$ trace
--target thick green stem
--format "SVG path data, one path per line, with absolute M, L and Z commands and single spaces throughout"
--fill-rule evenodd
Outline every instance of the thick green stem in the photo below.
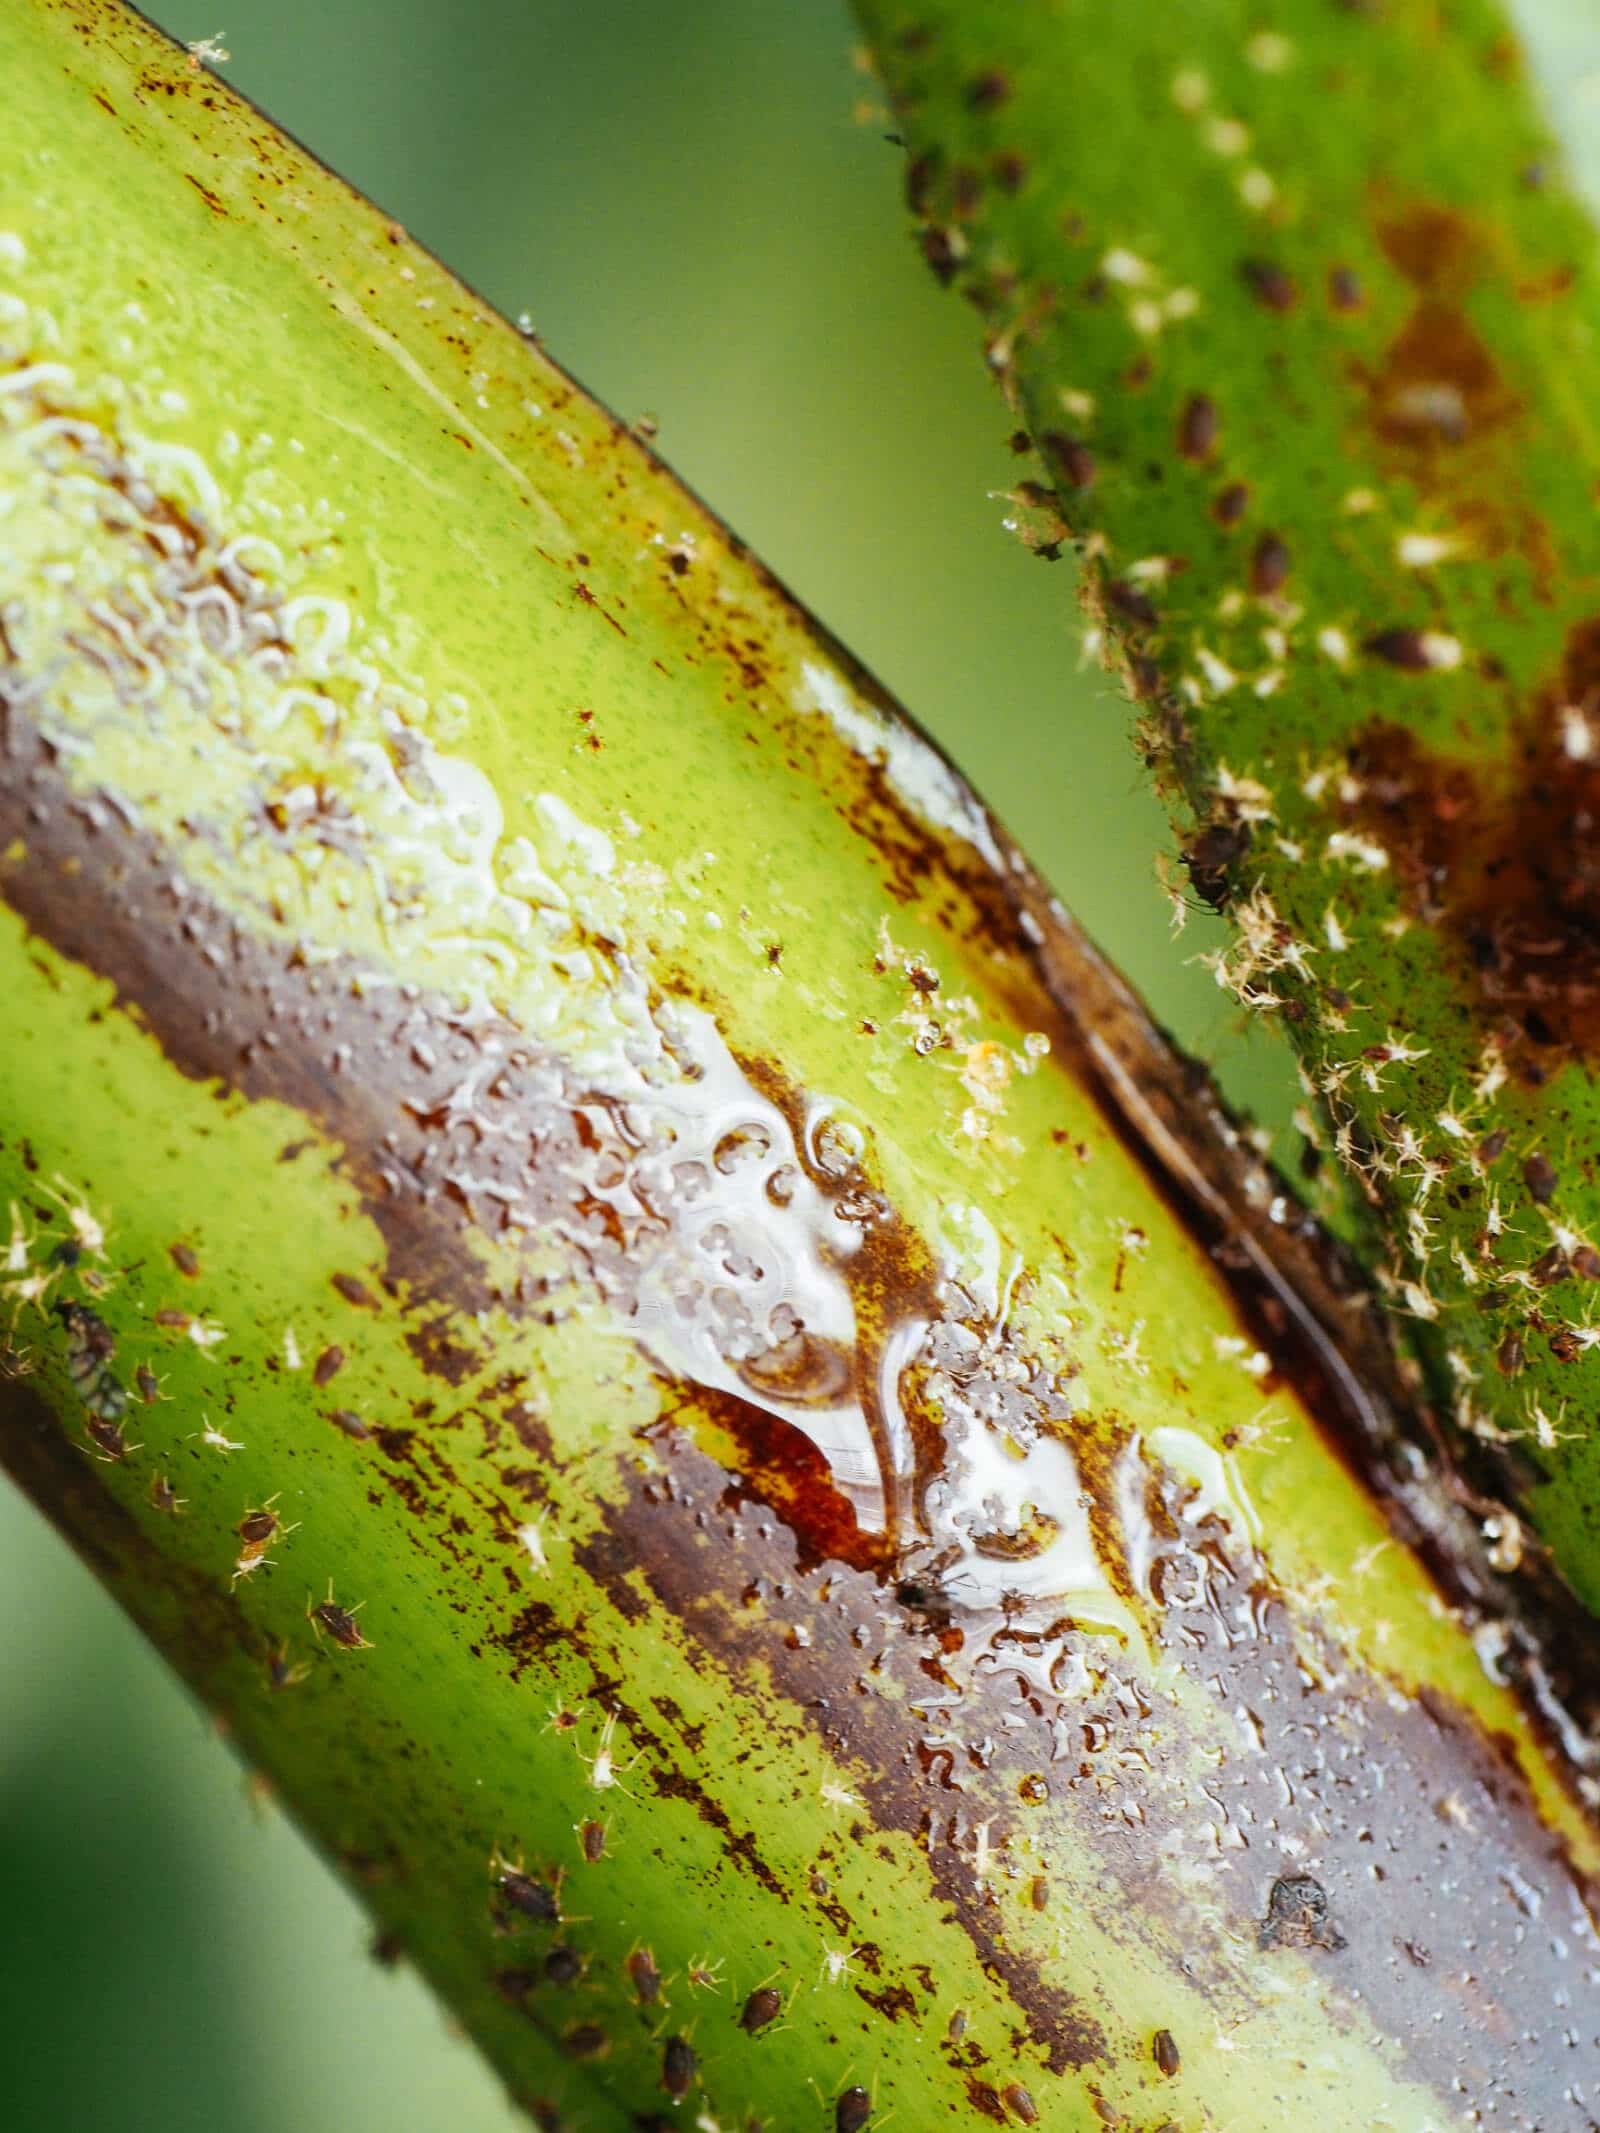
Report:
M 860 0 L 911 148 L 911 193 L 930 260 L 985 312 L 991 360 L 1033 435 L 1045 479 L 1018 502 L 1033 539 L 1081 545 L 1094 641 L 1115 657 L 1141 707 L 1140 740 L 1178 814 L 1191 889 L 1235 922 L 1217 979 L 1289 1034 L 1303 1064 L 1306 1136 L 1341 1160 L 1377 1220 L 1376 1268 L 1474 1457 L 1498 1475 L 1583 1598 L 1600 1605 L 1600 1438 L 1594 1427 L 1600 1239 L 1596 885 L 1590 845 L 1600 788 L 1600 633 L 1593 549 L 1597 300 L 1593 233 L 1564 186 L 1501 8 L 1479 0 L 1336 7 L 1326 0 L 1020 8 L 990 0 Z
M 0 667 L 0 1215 L 2 1455 L 211 1706 L 544 2125 L 900 2126 L 1463 2122 L 1463 2095 L 1504 2124 L 1580 2133 L 1571 2059 L 1600 2037 L 1584 1742 L 1554 1752 L 1545 1653 L 1470 1546 L 1380 1468 L 1384 1384 L 1352 1367 L 1362 1304 L 1340 1297 L 1197 1092 L 947 765 L 639 444 L 398 231 L 126 14 L 80 4 L 14 11 L 0 23 L 0 68 L 24 89 L 1 144 Z

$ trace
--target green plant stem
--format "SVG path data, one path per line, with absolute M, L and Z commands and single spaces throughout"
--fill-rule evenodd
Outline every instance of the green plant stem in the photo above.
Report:
M 0 69 L 23 90 L 1 145 L 0 977 L 9 1025 L 0 1056 L 0 1453 L 210 1707 L 543 2125 L 613 2129 L 1152 2123 L 1453 2123 L 1462 2086 L 1501 2122 L 1578 2133 L 1564 2036 L 1600 2033 L 1587 1778 L 1531 1711 L 1545 1658 L 1492 1571 L 1348 1461 L 1357 1305 L 1282 1280 L 1259 1175 L 950 768 L 641 445 L 396 229 L 126 13 L 79 4 L 15 10 L 0 21 Z

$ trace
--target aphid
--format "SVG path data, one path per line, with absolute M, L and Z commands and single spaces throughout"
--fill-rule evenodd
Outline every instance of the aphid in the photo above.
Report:
M 1215 402 L 1207 395 L 1197 392 L 1186 401 L 1180 416 L 1177 432 L 1177 447 L 1181 456 L 1188 460 L 1197 462 L 1206 460 L 1214 449 L 1218 432 L 1218 417 Z
M 687 2094 L 695 2079 L 697 2060 L 694 2050 L 683 2036 L 675 2035 L 668 2039 L 663 2054 L 661 2081 L 664 2088 L 675 2099 L 681 2099 Z
M 775 1987 L 769 1985 L 755 1989 L 748 1996 L 738 2018 L 740 2027 L 748 2033 L 755 2034 L 777 2018 L 783 2007 L 782 1993 Z
M 578 1950 L 564 1942 L 551 1949 L 546 1955 L 543 1967 L 546 1978 L 552 1983 L 562 1987 L 572 1986 L 581 1978 L 584 1966 L 583 1958 Z
M 76 1194 L 62 1175 L 57 1173 L 54 1182 L 41 1188 L 64 1210 L 74 1242 L 83 1254 L 100 1259 L 105 1258 L 106 1230 L 86 1201 Z
M 227 1439 L 224 1433 L 211 1424 L 208 1416 L 202 1415 L 203 1428 L 198 1434 L 205 1445 L 226 1453 L 238 1451 L 244 1448 L 241 1441 Z
M 1266 533 L 1260 537 L 1253 552 L 1250 575 L 1250 589 L 1257 597 L 1268 597 L 1280 591 L 1289 576 L 1291 564 L 1290 554 L 1286 543 L 1276 533 Z
M 599 1791 L 614 1788 L 622 1789 L 612 1753 L 612 1745 L 618 1714 L 613 1710 L 607 1714 L 603 1723 L 597 1749 L 592 1757 L 579 1755 L 589 1768 L 591 1785 Z M 642 1749 L 633 1759 L 634 1764 L 642 1758 Z
M 1251 258 L 1241 263 L 1240 274 L 1246 285 L 1264 307 L 1281 314 L 1292 310 L 1298 301 L 1298 288 L 1292 277 L 1280 266 L 1274 262 Z
M 141 1399 L 146 1405 L 153 1404 L 165 1397 L 162 1390 L 165 1380 L 159 1377 L 145 1364 L 141 1363 L 135 1369 L 135 1383 Z
M 167 1475 L 157 1475 L 152 1478 L 149 1497 L 152 1507 L 166 1515 L 176 1516 L 187 1501 L 177 1495 Z
M 1029 2090 L 1020 2083 L 1012 2083 L 1001 2091 L 1001 2101 L 1012 2116 L 1025 2125 L 1037 2125 L 1039 2118 L 1038 2108 Z
M 268 1686 L 275 1691 L 287 1689 L 297 1685 L 306 1678 L 311 1669 L 309 1660 L 290 1663 L 287 1644 L 278 1643 L 269 1647 L 266 1662 Z
M 651 1949 L 647 1946 L 639 1946 L 626 1957 L 625 1967 L 640 2005 L 654 2005 L 661 1997 L 661 1978 Z
M 1160 2029 L 1153 2035 L 1152 2056 L 1159 2071 L 1168 2078 L 1176 2076 L 1181 2068 L 1181 2054 L 1172 2033 L 1166 2029 Z
M 345 1361 L 345 1351 L 337 1345 L 330 1345 L 320 1352 L 313 1367 L 312 1376 L 313 1384 L 320 1388 L 326 1386 L 342 1367 Z
M 337 1409 L 330 1412 L 328 1420 L 345 1435 L 355 1441 L 365 1441 L 372 1436 L 372 1428 L 356 1413 L 347 1409 Z
M 85 1423 L 87 1433 L 99 1449 L 99 1456 L 108 1463 L 121 1463 L 130 1453 L 140 1449 L 141 1445 L 128 1443 L 119 1424 L 101 1415 L 91 1414 Z
M 606 1829 L 604 1824 L 596 1820 L 588 1820 L 576 1826 L 582 1855 L 586 1863 L 598 1863 L 607 1856 Z
M 566 2032 L 562 2039 L 562 2047 L 571 2056 L 585 2059 L 603 2056 L 609 2051 L 611 2039 L 600 2024 L 591 2022 L 578 2025 Z
M 354 1618 L 364 1602 L 351 1609 L 342 1608 L 334 1600 L 332 1578 L 329 1579 L 326 1601 L 314 1604 L 308 1593 L 307 1617 L 318 1637 L 325 1631 L 339 1648 L 348 1651 L 371 1648 Z
M 241 1544 L 234 1575 L 234 1582 L 269 1561 L 265 1551 L 275 1538 L 297 1530 L 295 1526 L 285 1527 L 273 1507 L 278 1499 L 275 1494 L 264 1505 L 248 1510 L 236 1528 Z
M 872 2114 L 872 2101 L 866 2089 L 857 2084 L 843 2091 L 837 2100 L 835 2111 L 835 2133 L 860 2133 L 868 2124 Z
M 720 1990 L 723 1959 L 692 1957 L 687 1967 L 687 1978 L 691 1987 L 703 1990 Z
M 117 1422 L 128 1410 L 127 1392 L 111 1372 L 111 1364 L 116 1352 L 116 1341 L 108 1326 L 90 1306 L 64 1300 L 54 1308 L 66 1332 L 68 1369 L 73 1385 L 91 1416 L 106 1422 Z
M 502 1901 L 522 1917 L 538 1924 L 560 1924 L 562 1920 L 559 1897 L 559 1872 L 554 1886 L 526 1872 L 520 1858 L 515 1864 L 496 1852 L 491 1859 L 491 1869 Z

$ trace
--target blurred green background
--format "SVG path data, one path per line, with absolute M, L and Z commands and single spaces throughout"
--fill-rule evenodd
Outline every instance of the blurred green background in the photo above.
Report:
M 974 317 L 937 289 L 906 238 L 900 206 L 901 157 L 852 58 L 853 30 L 842 0 L 586 0 L 235 0 L 226 13 L 227 76 L 513 316 L 526 310 L 552 352 L 625 418 L 656 417 L 662 452 L 937 735 L 1187 1046 L 1216 1059 L 1236 1097 L 1277 1120 L 1290 1102 L 1284 1061 L 1248 1049 L 1211 980 L 1188 960 L 1212 935 L 1203 915 L 1174 944 L 1151 862 L 1167 838 L 1128 748 L 1126 710 L 1080 662 L 1068 566 L 1033 561 L 1003 529 L 1000 492 L 1015 478 L 1003 405 L 983 374 Z M 510 2133 L 517 2120 L 415 1979 L 366 1961 L 362 1915 L 273 1807 L 254 1805 L 227 1748 L 29 1508 L 0 1502 L 0 2052 L 0 2126 L 24 2133 Z M 1600 178 L 1600 0 L 1547 0 L 1524 12 L 1586 176 Z M 216 33 L 218 20 L 176 0 L 155 15 L 183 40 Z

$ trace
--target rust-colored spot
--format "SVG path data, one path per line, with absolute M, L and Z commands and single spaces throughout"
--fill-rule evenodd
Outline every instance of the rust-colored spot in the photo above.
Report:
M 1376 234 L 1383 253 L 1399 273 L 1416 288 L 1429 291 L 1449 290 L 1459 292 L 1473 285 L 1482 272 L 1483 244 L 1473 226 L 1455 209 L 1420 201 L 1378 220 Z
M 1380 370 L 1368 379 L 1375 428 L 1380 438 L 1406 462 L 1406 470 L 1432 486 L 1430 462 L 1445 450 L 1479 439 L 1508 422 L 1517 411 L 1517 401 L 1503 382 L 1493 356 L 1459 305 L 1431 295 L 1420 301 L 1387 350 Z
M 1346 818 L 1375 831 L 1387 850 L 1412 915 L 1440 925 L 1460 944 L 1475 996 L 1530 1071 L 1549 1071 L 1564 1049 L 1589 1053 L 1600 1047 L 1600 618 L 1577 624 L 1569 634 L 1560 674 L 1539 693 L 1521 726 L 1509 763 L 1498 774 L 1432 750 L 1394 723 L 1376 722 L 1363 729 L 1350 754 L 1361 796 L 1345 809 Z M 1557 1180 L 1545 1152 L 1526 1157 L 1522 1180 L 1535 1199 L 1554 1195 Z M 1477 1147 L 1478 1161 L 1488 1167 L 1506 1151 L 1505 1137 L 1496 1132 Z
M 226 218 L 227 210 L 220 197 L 206 186 L 196 177 L 189 173 L 184 173 L 186 181 L 198 193 L 212 213 L 220 217 Z

